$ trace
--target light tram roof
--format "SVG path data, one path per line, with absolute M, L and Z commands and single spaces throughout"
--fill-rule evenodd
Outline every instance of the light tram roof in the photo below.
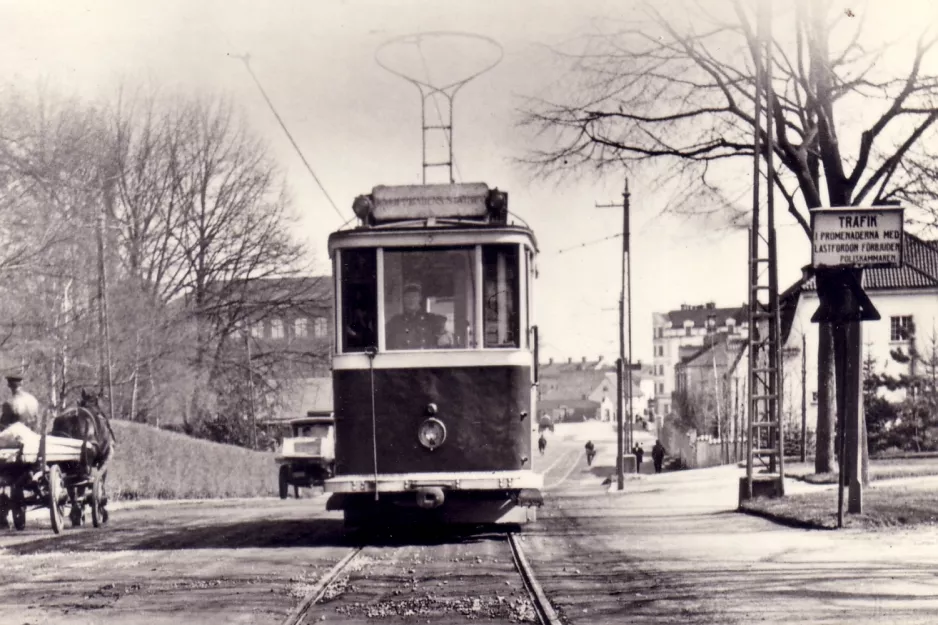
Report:
M 335 232 L 330 235 L 328 243 L 330 256 L 335 249 L 351 247 L 442 247 L 488 243 L 524 243 L 537 250 L 537 243 L 533 233 L 528 227 L 508 223 L 508 193 L 489 188 L 485 183 L 457 183 L 451 184 L 423 185 L 376 186 L 370 195 L 358 196 L 352 206 L 361 224 L 354 229 Z

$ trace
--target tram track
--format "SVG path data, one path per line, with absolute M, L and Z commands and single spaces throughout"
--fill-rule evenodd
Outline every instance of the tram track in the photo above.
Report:
M 291 613 L 282 621 L 282 625 L 300 625 L 324 621 L 332 623 L 360 622 L 364 619 L 378 622 L 391 618 L 401 622 L 450 622 L 459 617 L 474 620 L 483 618 L 491 623 L 539 623 L 543 625 L 560 625 L 561 621 L 537 580 L 523 547 L 523 537 L 516 533 L 489 532 L 429 542 L 416 538 L 408 544 L 372 544 L 354 547 L 318 579 Z

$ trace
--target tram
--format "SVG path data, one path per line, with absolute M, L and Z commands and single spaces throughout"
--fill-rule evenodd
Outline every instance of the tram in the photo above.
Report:
M 437 185 L 378 186 L 352 204 L 360 225 L 328 237 L 335 281 L 336 334 L 333 375 L 336 452 L 335 476 L 325 481 L 329 510 L 343 510 L 346 525 L 359 526 L 405 519 L 445 523 L 523 523 L 534 520 L 542 499 L 542 477 L 532 470 L 532 434 L 536 429 L 537 329 L 533 322 L 533 288 L 537 245 L 531 229 L 508 223 L 508 195 L 481 182 Z

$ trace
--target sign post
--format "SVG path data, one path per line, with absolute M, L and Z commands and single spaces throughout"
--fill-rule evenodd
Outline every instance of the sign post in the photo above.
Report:
M 820 306 L 811 319 L 812 323 L 833 323 L 835 376 L 839 448 L 838 526 L 843 527 L 844 511 L 843 507 L 844 489 L 848 488 L 847 510 L 851 513 L 862 513 L 862 446 L 864 423 L 862 398 L 862 322 L 881 318 L 862 287 L 862 269 L 874 267 L 899 267 L 902 263 L 903 241 L 902 237 L 903 211 L 901 207 L 847 207 L 813 210 L 811 215 L 812 237 L 812 257 Z

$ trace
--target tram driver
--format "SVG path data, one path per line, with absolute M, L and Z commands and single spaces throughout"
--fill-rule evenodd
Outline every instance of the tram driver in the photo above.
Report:
M 451 347 L 453 343 L 453 336 L 445 330 L 446 317 L 421 310 L 423 300 L 421 284 L 415 283 L 409 283 L 404 287 L 403 296 L 403 312 L 393 317 L 387 324 L 387 349 L 425 349 L 439 347 Z

